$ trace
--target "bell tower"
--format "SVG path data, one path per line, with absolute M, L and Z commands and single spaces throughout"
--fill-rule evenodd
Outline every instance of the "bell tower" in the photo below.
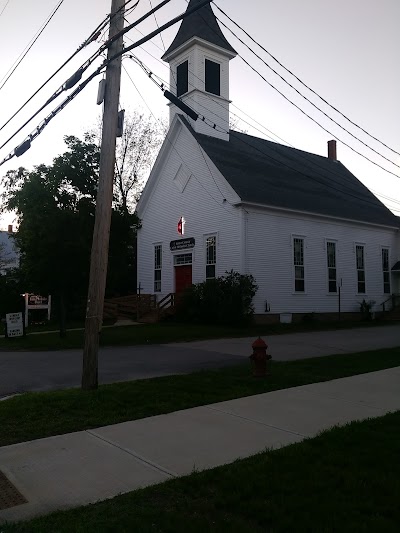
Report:
M 229 140 L 229 115 L 229 63 L 237 54 L 222 33 L 211 7 L 207 4 L 184 19 L 174 40 L 161 59 L 170 64 L 170 80 L 171 92 L 200 115 L 206 117 L 207 121 L 196 120 L 186 117 L 196 132 L 226 140 Z M 183 113 L 174 104 L 170 104 L 170 125 L 176 113 Z M 187 10 L 191 9 L 202 0 L 190 0 Z M 208 124 L 216 124 L 215 129 Z

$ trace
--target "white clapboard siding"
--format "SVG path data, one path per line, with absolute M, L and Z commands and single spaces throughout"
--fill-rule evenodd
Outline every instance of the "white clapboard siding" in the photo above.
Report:
M 217 234 L 217 262 L 216 275 L 220 276 L 232 269 L 238 271 L 241 267 L 241 209 L 230 205 L 238 200 L 237 196 L 226 182 L 186 128 L 182 126 L 177 116 L 165 142 L 138 206 L 138 214 L 141 219 L 141 228 L 138 232 L 138 281 L 144 293 L 154 293 L 154 244 L 162 244 L 162 288 L 159 297 L 175 291 L 175 282 L 173 260 L 173 254 L 170 250 L 170 242 L 181 238 L 177 231 L 177 223 L 182 215 L 186 221 L 184 238 L 195 237 L 196 244 L 194 249 L 178 253 L 193 252 L 193 283 L 205 281 L 205 236 L 209 234 Z M 186 185 L 182 192 L 182 185 L 187 180 Z
M 382 309 L 379 305 L 390 295 L 384 294 L 381 252 L 382 247 L 389 247 L 392 266 L 399 256 L 398 231 L 388 228 L 309 215 L 247 208 L 246 221 L 246 272 L 253 274 L 256 279 L 259 289 L 254 302 L 257 313 L 265 313 L 265 301 L 269 304 L 271 313 L 311 313 L 338 312 L 338 295 L 328 293 L 328 280 L 326 246 L 326 240 L 336 241 L 337 277 L 342 279 L 341 298 L 341 311 L 346 312 L 355 312 L 359 310 L 359 304 L 363 299 L 376 301 L 375 310 Z M 304 237 L 305 241 L 305 293 L 295 293 L 294 287 L 292 236 Z M 357 294 L 357 282 L 355 248 L 356 243 L 364 244 L 365 250 L 366 294 Z
M 181 100 L 199 114 L 206 117 L 208 124 L 200 120 L 195 122 L 189 119 L 192 126 L 197 132 L 227 140 L 228 136 L 226 132 L 229 130 L 229 60 L 225 53 L 218 52 L 212 47 L 208 47 L 204 45 L 195 44 L 189 49 L 184 51 L 173 59 L 170 64 L 170 83 L 171 91 L 176 95 L 177 67 L 185 61 L 188 61 L 189 76 L 188 77 L 188 92 L 181 96 Z M 218 96 L 205 92 L 205 60 L 208 59 L 219 64 L 221 68 L 220 90 L 221 96 Z M 176 115 L 183 112 L 174 105 L 170 103 L 170 125 Z M 217 125 L 213 132 L 209 125 L 211 122 Z

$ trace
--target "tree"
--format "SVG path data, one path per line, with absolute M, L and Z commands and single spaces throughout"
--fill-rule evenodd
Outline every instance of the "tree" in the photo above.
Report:
M 140 110 L 136 110 L 125 113 L 123 133 L 121 137 L 117 139 L 114 194 L 116 205 L 128 214 L 133 212 L 143 187 L 163 141 L 167 130 L 167 125 Z M 100 145 L 101 120 L 89 135 Z
M 2 209 L 16 212 L 19 222 L 19 229 L 15 236 L 21 255 L 21 277 L 27 291 L 53 295 L 59 303 L 60 333 L 65 335 L 65 315 L 67 304 L 84 303 L 86 295 L 89 269 L 99 165 L 99 150 L 92 136 L 86 135 L 83 141 L 73 136 L 65 137 L 67 151 L 54 159 L 52 166 L 38 165 L 32 172 L 20 167 L 17 171 L 9 171 L 3 179 Z M 113 210 L 110 244 L 110 259 L 109 278 L 111 285 L 107 288 L 111 293 L 121 290 L 126 290 L 130 283 L 129 270 L 124 262 L 127 258 L 127 251 L 133 240 L 134 229 L 137 224 L 137 217 L 125 212 L 117 202 Z

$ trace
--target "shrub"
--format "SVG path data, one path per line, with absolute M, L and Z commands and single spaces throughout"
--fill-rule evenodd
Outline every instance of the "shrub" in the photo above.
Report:
M 225 276 L 193 285 L 184 292 L 178 311 L 178 318 L 185 321 L 206 323 L 207 324 L 245 324 L 251 322 L 254 312 L 254 308 L 252 302 L 258 288 L 253 275 L 243 275 L 231 270 L 230 272 L 226 272 Z
M 375 304 L 375 301 L 371 300 L 365 300 L 365 297 L 362 302 L 359 302 L 360 310 L 360 312 L 363 316 L 363 320 L 367 320 L 367 321 L 372 319 L 372 309 Z

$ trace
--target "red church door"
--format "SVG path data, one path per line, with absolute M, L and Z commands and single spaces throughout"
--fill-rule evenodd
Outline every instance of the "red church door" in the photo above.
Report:
M 180 266 L 175 266 L 175 290 L 176 294 L 182 293 L 186 288 L 192 286 L 192 265 L 184 265 Z

